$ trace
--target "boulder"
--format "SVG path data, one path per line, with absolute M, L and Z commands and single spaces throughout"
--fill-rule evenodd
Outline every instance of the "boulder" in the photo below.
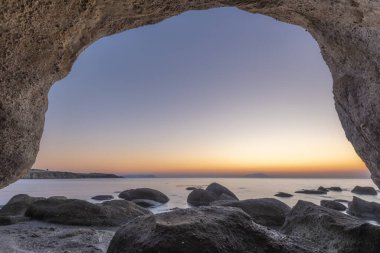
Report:
M 191 191 L 197 189 L 199 188 L 193 187 L 186 187 L 186 191 L 187 190 Z
M 335 210 L 340 211 L 344 211 L 348 208 L 346 206 L 342 204 L 337 201 L 331 200 L 321 200 L 320 205 L 321 203 L 321 206 Z
M 249 215 L 253 220 L 255 222 L 262 225 L 267 226 L 275 227 L 282 226 L 285 220 L 286 215 L 288 214 L 291 209 L 288 205 L 276 199 L 272 198 L 261 198 L 259 199 L 252 199 L 237 201 L 230 201 L 220 202 L 218 201 L 214 203 L 219 206 L 225 206 L 236 207 L 241 209 Z
M 206 206 L 210 204 L 212 202 L 217 200 L 216 196 L 213 193 L 203 189 L 195 189 L 188 195 L 187 200 L 188 203 L 193 206 Z
M 101 201 L 114 199 L 115 198 L 111 195 L 97 195 L 93 197 L 90 199 Z
M 179 209 L 171 212 L 148 216 L 141 216 L 131 221 L 120 228 L 116 233 L 111 242 L 107 252 L 110 253 L 146 253 L 165 252 L 188 253 L 211 253 L 215 252 L 220 253 L 242 252 L 259 253 L 282 253 L 317 252 L 312 246 L 299 242 L 295 239 L 282 235 L 275 231 L 266 228 L 253 222 L 249 216 L 240 209 L 229 207 L 199 207 L 201 208 Z
M 293 208 L 288 215 L 284 224 L 280 231 L 287 235 L 296 236 L 312 241 L 320 247 L 322 252 L 367 253 L 378 253 L 380 248 L 380 227 L 366 223 L 355 217 L 349 216 L 338 211 L 316 205 L 312 203 L 300 200 Z
M 27 210 L 25 215 L 30 218 L 53 223 L 73 225 L 96 226 L 119 226 L 138 216 L 152 213 L 148 210 L 138 206 L 131 202 L 122 200 L 114 200 L 105 202 L 97 205 L 83 200 L 71 199 L 46 199 L 44 200 L 35 201 Z
M 305 189 L 297 191 L 294 193 L 310 194 L 314 194 L 319 195 L 328 193 L 326 192 L 328 191 L 321 190 L 317 190 L 309 189 L 311 190 Z
M 365 187 L 359 186 L 355 186 L 353 190 L 351 192 L 356 194 L 365 195 L 377 195 L 377 191 L 372 187 Z
M 68 198 L 64 196 L 52 196 L 47 199 L 59 199 L 64 200 Z
M 239 200 L 237 196 L 231 191 L 227 188 L 219 184 L 214 182 L 215 183 L 211 183 L 206 189 L 208 191 L 213 193 L 217 198 L 217 199 L 221 199 L 222 195 L 226 195 L 231 197 L 232 199 Z
M 212 202 L 222 200 L 238 200 L 238 199 L 235 194 L 225 187 L 217 183 L 211 183 L 205 190 L 201 189 L 196 189 L 191 192 L 188 196 L 187 201 L 190 205 L 195 206 L 206 206 L 210 204 Z
M 120 198 L 131 201 L 137 199 L 143 199 L 152 200 L 164 204 L 162 203 L 166 203 L 170 200 L 169 199 L 166 195 L 161 192 L 160 191 L 148 188 L 138 188 L 136 189 L 125 190 L 119 194 L 119 198 Z
M 338 186 L 334 186 L 332 187 L 326 188 L 330 191 L 340 192 L 344 190 L 340 187 Z
M 45 198 L 35 197 L 30 197 L 29 195 L 23 194 L 18 194 L 20 195 L 16 195 L 9 200 L 6 205 L 3 206 L 0 210 L 0 225 L 9 225 L 28 220 L 28 218 L 24 216 L 24 215 L 26 211 L 33 202 L 40 200 Z
M 32 197 L 26 194 L 18 194 L 20 195 L 16 195 L 9 200 L 0 210 L 0 216 L 9 216 L 7 215 L 14 216 L 19 215 L 23 216 L 31 204 L 39 200 L 43 200 L 45 198 L 39 197 Z
M 321 186 L 320 187 L 319 186 L 317 190 L 320 191 L 328 192 L 329 190 L 329 189 Z
M 282 192 L 278 192 L 278 193 L 273 196 L 275 196 L 285 198 L 293 197 L 293 195 L 288 193 Z
M 375 202 L 369 202 L 354 196 L 352 202 L 348 202 L 348 209 L 347 213 L 349 213 L 349 214 L 360 218 L 376 220 L 376 221 L 380 221 L 380 204 Z

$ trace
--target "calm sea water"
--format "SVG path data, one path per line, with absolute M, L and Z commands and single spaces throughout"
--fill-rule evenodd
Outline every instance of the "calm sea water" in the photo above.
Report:
M 11 197 L 17 194 L 25 193 L 34 196 L 48 197 L 51 196 L 63 196 L 96 202 L 90 199 L 93 196 L 102 194 L 113 195 L 116 199 L 119 191 L 129 189 L 145 187 L 156 189 L 164 193 L 169 196 L 170 201 L 166 204 L 151 210 L 156 213 L 165 211 L 175 207 L 184 208 L 188 207 L 186 200 L 189 193 L 185 188 L 189 186 L 206 186 L 213 182 L 217 182 L 227 187 L 231 190 L 241 199 L 272 197 L 276 193 L 280 191 L 291 193 L 295 196 L 291 198 L 277 198 L 293 207 L 299 199 L 304 200 L 319 204 L 321 199 L 342 199 L 351 200 L 353 195 L 350 191 L 355 185 L 366 186 L 375 186 L 373 182 L 369 179 L 279 179 L 269 178 L 265 179 L 251 178 L 160 178 L 138 179 L 72 179 L 56 180 L 52 179 L 44 180 L 19 180 L 15 183 L 7 187 L 0 190 L 0 205 L 4 205 Z M 293 193 L 297 190 L 302 189 L 315 189 L 321 186 L 327 187 L 334 186 L 339 186 L 346 190 L 342 192 L 330 192 L 326 195 L 310 195 Z M 362 195 L 359 197 L 369 201 L 380 202 L 380 194 L 377 196 L 366 196 Z

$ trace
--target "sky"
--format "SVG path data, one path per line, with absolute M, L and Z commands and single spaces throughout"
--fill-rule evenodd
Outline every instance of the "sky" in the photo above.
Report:
M 331 76 L 314 39 L 302 28 L 280 22 L 271 18 L 230 8 L 221 8 L 204 11 L 191 11 L 153 25 L 141 27 L 98 40 L 81 53 L 68 76 L 54 85 L 49 94 L 49 104 L 44 132 L 35 168 L 84 172 L 109 172 L 121 174 L 196 175 L 242 175 L 256 172 L 298 175 L 312 173 L 320 175 L 336 174 L 343 175 L 368 173 L 365 167 L 346 138 L 334 108 Z

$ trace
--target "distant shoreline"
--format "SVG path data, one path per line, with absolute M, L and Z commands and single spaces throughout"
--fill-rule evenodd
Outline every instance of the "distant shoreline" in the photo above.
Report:
M 21 178 L 24 179 L 73 179 L 94 178 L 123 178 L 122 176 L 114 175 L 116 174 L 100 173 L 78 173 L 70 172 L 54 171 L 35 169 L 31 169 L 26 175 Z

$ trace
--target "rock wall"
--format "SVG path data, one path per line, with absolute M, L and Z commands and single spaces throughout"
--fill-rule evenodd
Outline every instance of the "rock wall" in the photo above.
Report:
M 133 28 L 154 23 L 189 10 L 196 10 L 227 6 L 234 6 L 248 12 L 264 14 L 285 22 L 301 26 L 311 33 L 320 46 L 322 54 L 333 76 L 336 108 L 347 137 L 353 144 L 357 153 L 365 162 L 371 172 L 374 182 L 380 187 L 380 80 L 380 1 L 376 0 L 243 0 L 64 0 L 57 1 L 48 0 L 2 0 L 0 4 L 0 133 L 0 187 L 3 187 L 23 176 L 33 164 L 37 155 L 44 124 L 44 115 L 47 109 L 47 95 L 52 84 L 68 74 L 73 63 L 82 50 L 93 42 L 102 37 Z

